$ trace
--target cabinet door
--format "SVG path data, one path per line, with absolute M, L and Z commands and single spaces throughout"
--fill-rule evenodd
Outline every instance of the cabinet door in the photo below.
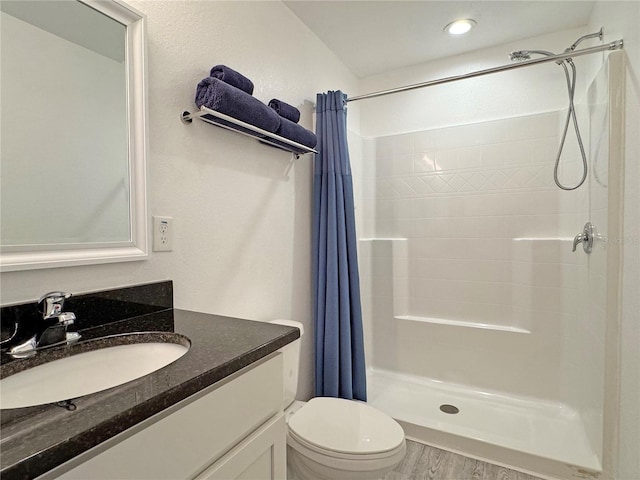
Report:
M 255 432 L 229 452 L 225 456 L 202 473 L 194 480 L 286 480 L 286 427 L 284 415 L 280 414 Z

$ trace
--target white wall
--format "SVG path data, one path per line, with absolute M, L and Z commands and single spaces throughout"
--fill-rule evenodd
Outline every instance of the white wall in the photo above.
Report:
M 375 137 L 501 119 L 508 117 L 553 111 L 566 107 L 567 94 L 563 71 L 553 62 L 545 64 L 460 81 L 352 103 L 361 105 L 361 134 L 366 137 Z M 361 92 L 371 92 L 418 83 L 493 67 L 509 63 L 508 53 L 521 49 L 561 50 L 570 45 L 580 36 L 586 33 L 586 29 L 578 28 L 535 37 L 405 68 L 366 78 L 361 81 Z M 575 63 L 579 66 L 582 62 L 578 58 Z
M 619 362 L 620 395 L 619 418 L 612 417 L 611 421 L 616 422 L 619 429 L 618 444 L 617 474 L 615 478 L 622 480 L 635 480 L 640 472 L 640 459 L 638 452 L 640 441 L 640 355 L 638 347 L 640 343 L 640 168 L 638 160 L 640 156 L 640 54 L 640 3 L 633 1 L 601 1 L 596 3 L 590 19 L 590 31 L 604 26 L 604 40 L 609 42 L 623 37 L 627 64 L 625 110 L 625 165 L 623 239 L 618 239 L 623 249 L 622 282 L 622 301 L 620 331 L 621 348 Z M 591 58 L 592 75 L 602 63 L 602 56 L 595 56 Z
M 132 6 L 147 14 L 149 103 L 149 214 L 174 216 L 174 252 L 152 253 L 148 261 L 1 274 L 3 305 L 37 298 L 41 293 L 56 289 L 77 293 L 156 280 L 174 279 L 175 307 L 252 319 L 290 318 L 302 321 L 311 333 L 311 228 L 312 158 L 308 155 L 294 161 L 290 154 L 264 146 L 251 139 L 198 121 L 187 127 L 178 120 L 181 111 L 194 108 L 195 87 L 214 64 L 226 64 L 250 77 L 256 85 L 254 96 L 267 103 L 274 96 L 302 108 L 301 125 L 312 128 L 312 110 L 316 92 L 341 89 L 348 93 L 356 91 L 356 78 L 281 2 L 199 2 L 131 1 Z M 303 365 L 300 397 L 312 395 L 311 334 L 303 342 Z M 357 106 L 349 109 L 349 127 L 357 129 Z

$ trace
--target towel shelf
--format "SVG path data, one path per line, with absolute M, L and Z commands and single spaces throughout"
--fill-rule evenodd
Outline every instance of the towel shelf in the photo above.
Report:
M 277 148 L 293 153 L 297 157 L 302 154 L 311 153 L 318 153 L 317 151 L 304 145 L 274 134 L 242 121 L 235 118 L 207 108 L 203 106 L 196 112 L 183 111 L 181 115 L 181 119 L 184 124 L 191 124 L 194 118 L 198 118 L 204 122 L 236 132 L 256 139 Z M 224 120 L 224 124 L 219 122 Z

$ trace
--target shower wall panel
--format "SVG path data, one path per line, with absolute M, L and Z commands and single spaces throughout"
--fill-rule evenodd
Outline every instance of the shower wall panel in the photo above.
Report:
M 538 397 L 560 399 L 564 330 L 578 312 L 579 292 L 573 280 L 582 274 L 585 263 L 584 257 L 571 252 L 571 239 L 583 227 L 586 188 L 571 192 L 559 191 L 553 181 L 553 169 L 563 111 L 376 138 L 375 161 L 364 164 L 365 184 L 375 185 L 364 203 L 364 216 L 371 238 L 361 242 L 366 313 L 372 322 L 370 361 L 376 367 L 443 380 Z M 574 149 L 567 148 L 564 179 L 580 178 Z

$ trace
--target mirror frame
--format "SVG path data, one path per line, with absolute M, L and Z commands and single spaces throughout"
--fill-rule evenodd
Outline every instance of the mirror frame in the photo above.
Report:
M 45 245 L 43 249 L 29 250 L 22 248 L 18 251 L 3 251 L 0 255 L 0 272 L 40 269 L 141 260 L 148 258 L 146 180 L 147 125 L 146 42 L 146 16 L 118 0 L 77 0 L 82 3 L 122 24 L 126 27 L 126 58 L 127 104 L 128 157 L 131 241 L 108 244 L 99 244 Z

